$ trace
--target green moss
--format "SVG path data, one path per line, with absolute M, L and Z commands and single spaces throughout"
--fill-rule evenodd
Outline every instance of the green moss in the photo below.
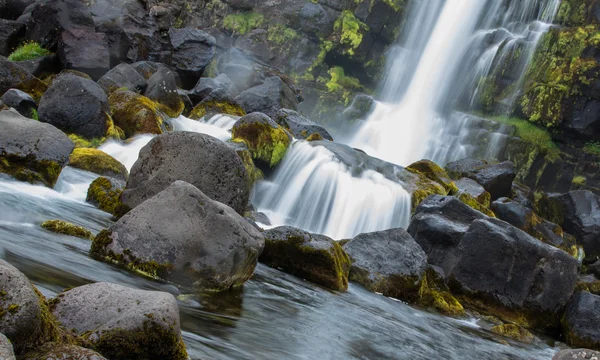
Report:
M 146 97 L 130 91 L 114 91 L 109 98 L 109 104 L 111 108 L 111 113 L 114 125 L 119 127 L 124 133 L 127 138 L 139 133 L 161 134 L 165 129 L 163 116 L 160 113 L 160 105 Z
M 465 316 L 465 311 L 461 303 L 451 294 L 441 278 L 432 269 L 428 269 L 424 277 L 419 290 L 419 297 L 417 304 L 424 307 L 432 309 L 447 316 L 456 317 L 461 317 Z
M 35 120 L 38 120 L 39 122 L 39 117 L 38 110 L 36 109 L 32 109 L 31 112 L 31 118 Z
M 516 135 L 522 139 L 543 149 L 552 153 L 558 153 L 559 149 L 552 139 L 551 133 L 545 128 L 539 127 L 524 119 L 513 117 L 498 116 L 489 118 L 495 121 L 504 124 L 516 127 Z
M 297 44 L 297 41 L 301 39 L 301 35 L 295 30 L 286 26 L 277 23 L 269 26 L 267 34 L 267 39 L 272 48 L 279 54 L 288 54 L 295 49 L 295 45 Z
M 595 142 L 591 141 L 586 143 L 583 149 L 584 152 L 600 157 L 600 142 Z
M 414 173 L 423 175 L 431 180 L 436 182 L 443 186 L 446 191 L 448 195 L 453 195 L 458 193 L 458 188 L 444 169 L 439 166 L 433 162 L 429 160 L 422 160 L 414 163 L 405 168 L 405 169 Z
M 249 12 L 249 13 L 232 14 L 227 16 L 223 21 L 223 27 L 235 33 L 242 35 L 246 33 L 251 30 L 261 27 L 264 21 L 264 17 L 262 14 Z
M 236 125 L 232 130 L 232 141 L 245 143 L 252 155 L 253 159 L 262 161 L 272 168 L 280 162 L 284 157 L 291 142 L 291 138 L 287 132 L 279 125 L 274 127 L 266 123 L 257 123 Z
M 383 0 L 384 3 L 388 5 L 396 12 L 402 11 L 404 7 L 406 2 L 405 0 Z
M 491 217 L 495 218 L 496 216 L 494 212 L 493 211 L 486 207 L 474 198 L 474 197 L 467 193 L 461 192 L 456 197 L 462 202 L 472 208 L 490 217 Z
M 517 325 L 513 324 L 505 324 L 501 325 L 498 325 L 491 328 L 491 332 L 500 335 L 528 344 L 532 343 L 534 339 L 533 335 L 527 330 Z
M 236 150 L 237 155 L 241 158 L 248 175 L 248 188 L 251 189 L 256 181 L 263 179 L 264 175 L 262 171 L 256 167 L 253 161 L 251 152 L 246 149 L 241 150 Z
M 122 189 L 113 185 L 111 181 L 104 177 L 100 177 L 93 181 L 88 189 L 86 201 L 96 206 L 100 209 L 119 217 L 120 210 L 123 206 L 120 200 Z
M 360 45 L 363 39 L 364 33 L 368 30 L 368 26 L 355 17 L 353 13 L 348 10 L 344 10 L 334 24 L 334 36 L 339 44 L 341 45 L 341 52 L 350 55 L 354 55 L 355 51 Z
M 8 60 L 13 61 L 22 61 L 29 60 L 45 56 L 50 54 L 50 51 L 41 47 L 38 43 L 34 42 L 27 42 L 16 49 L 8 56 Z
M 106 138 L 94 138 L 89 140 L 81 137 L 75 134 L 68 134 L 69 138 L 74 142 L 75 148 L 96 148 L 103 144 L 106 140 Z
M 14 155 L 10 155 L 0 155 L 0 172 L 8 174 L 14 177 L 18 180 L 28 182 L 32 184 L 36 184 L 41 183 L 49 187 L 54 187 L 62 170 L 62 166 L 54 161 L 46 160 L 38 160 L 33 156 L 22 157 Z
M 211 101 L 201 102 L 195 106 L 190 113 L 189 118 L 197 120 L 202 118 L 208 114 L 223 114 L 237 116 L 243 116 L 247 113 L 237 104 L 232 103 L 213 100 L 209 100 Z
M 593 282 L 580 282 L 576 285 L 575 292 L 582 291 L 588 292 L 596 295 L 600 295 L 600 280 L 597 280 Z
M 65 221 L 57 220 L 49 220 L 42 223 L 41 227 L 52 232 L 92 240 L 94 235 L 88 230 L 84 228 Z
M 572 184 L 578 186 L 585 185 L 587 181 L 587 180 L 585 176 L 575 176 L 572 180 Z
M 92 172 L 103 176 L 120 177 L 127 180 L 128 172 L 125 166 L 111 156 L 103 152 L 103 151 L 91 148 L 75 148 L 69 158 L 69 165 L 79 169 Z
M 594 1 L 578 0 L 562 0 L 556 16 L 555 21 L 562 25 L 571 26 L 581 26 L 595 22 L 590 19 L 593 15 L 595 5 Z
M 356 92 L 364 89 L 357 78 L 346 76 L 343 68 L 339 66 L 335 66 L 327 71 L 331 78 L 328 80 L 323 78 L 319 78 L 318 81 L 325 84 L 326 87 L 329 92 L 340 97 L 347 106 Z

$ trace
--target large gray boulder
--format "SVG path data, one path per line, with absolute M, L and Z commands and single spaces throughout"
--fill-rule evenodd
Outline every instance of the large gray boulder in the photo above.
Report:
M 567 343 L 571 346 L 588 348 L 596 350 L 600 350 L 600 328 L 598 325 L 600 322 L 600 296 L 583 291 L 579 291 L 571 299 L 567 307 L 565 315 L 563 319 L 563 330 Z
M 18 46 L 20 39 L 24 36 L 25 32 L 25 28 L 24 24 L 14 21 L 10 20 L 0 19 L 0 56 L 7 56 Z M 2 2 L 0 2 L 0 10 L 2 7 Z
M 57 180 L 63 167 L 67 164 L 70 155 L 74 148 L 74 144 L 64 133 L 53 126 L 23 117 L 14 110 L 6 110 L 0 112 L 0 159 L 0 171 L 11 175 L 19 180 L 34 183 L 41 183 L 52 188 Z
M 151 140 L 140 152 L 139 158 L 131 170 L 129 180 L 121 198 L 125 206 L 133 208 L 155 195 L 177 180 L 183 180 L 195 186 L 208 196 L 231 207 L 239 213 L 243 215 L 249 199 L 248 176 L 242 161 L 234 150 L 221 141 L 208 135 L 189 132 L 178 132 L 160 135 Z
M 266 79 L 262 85 L 256 86 L 240 93 L 235 99 L 247 113 L 260 112 L 264 113 L 271 117 L 275 117 L 278 110 L 283 108 L 296 110 L 299 103 L 296 93 L 277 76 L 273 76 Z
M 1 101 L 8 106 L 13 108 L 19 112 L 22 115 L 28 118 L 32 118 L 34 114 L 33 110 L 37 110 L 37 105 L 34 99 L 28 94 L 20 90 L 16 89 L 11 89 L 0 97 Z
M 210 198 L 194 186 L 182 181 L 175 181 L 172 185 L 129 212 L 107 230 L 98 235 L 92 245 L 92 254 L 101 259 L 107 258 L 140 271 L 186 286 L 193 286 L 200 289 L 215 290 L 224 290 L 241 285 L 251 277 L 264 244 L 263 235 L 231 208 Z
M 445 169 L 450 176 L 454 179 L 459 179 L 465 177 L 474 180 L 485 188 L 491 195 L 491 200 L 493 201 L 501 197 L 510 197 L 512 190 L 512 185 L 513 181 L 516 177 L 516 170 L 514 164 L 510 162 L 505 162 L 497 164 L 491 164 L 483 160 L 463 159 L 446 165 Z
M 16 360 L 12 343 L 10 341 L 4 334 L 0 333 L 0 359 L 7 360 Z
M 79 71 L 89 75 L 92 79 L 97 80 L 110 70 L 110 63 L 108 43 L 108 37 L 103 33 L 98 33 L 91 29 L 74 28 L 64 30 L 60 35 L 57 53 L 63 68 Z
M 0 56 L 0 95 L 2 95 L 10 89 L 18 89 L 27 93 L 32 96 L 35 100 L 39 100 L 48 87 L 45 83 L 38 79 L 17 63 L 13 62 L 2 56 Z
M 71 74 L 63 74 L 55 79 L 48 90 L 42 97 L 38 108 L 39 120 L 53 125 L 66 132 L 72 133 L 87 138 L 104 137 L 107 131 L 109 120 L 108 113 L 109 109 L 107 96 L 99 85 L 93 81 Z
M 98 83 L 107 94 L 108 95 L 114 91 L 123 88 L 139 93 L 145 90 L 147 84 L 143 76 L 136 71 L 134 67 L 126 63 L 122 63 L 112 69 L 98 80 Z
M 193 87 L 201 76 L 206 68 L 214 58 L 216 49 L 216 41 L 214 37 L 198 29 L 190 28 L 177 29 L 171 28 L 168 33 L 173 51 L 173 65 L 182 78 L 182 85 L 185 89 L 189 89 Z
M 301 115 L 296 111 L 288 109 L 282 109 L 277 112 L 275 118 L 272 119 L 291 132 L 294 137 L 298 139 L 306 139 L 316 134 L 322 139 L 333 141 L 333 138 L 325 128 L 317 124 L 308 118 Z
M 490 312 L 507 320 L 521 322 L 526 319 L 527 325 L 545 330 L 555 329 L 558 325 L 562 310 L 567 303 L 575 288 L 579 271 L 579 263 L 575 258 L 565 252 L 538 240 L 505 222 L 484 215 L 480 213 L 476 214 L 466 205 L 446 197 L 432 196 L 424 201 L 417 209 L 408 231 L 427 253 L 430 264 L 440 266 L 454 291 L 463 295 L 466 300 Z
M 84 335 L 96 350 L 105 357 L 112 360 L 164 359 L 183 360 L 188 358 L 181 336 L 179 312 L 176 300 L 173 295 L 163 292 L 138 290 L 110 283 L 96 283 L 75 288 L 62 293 L 54 300 L 53 313 L 64 326 L 79 335 Z
M 427 260 L 427 255 L 408 233 L 402 229 L 392 229 L 390 230 L 361 234 L 357 236 L 344 245 L 344 249 L 352 261 L 352 266 L 350 270 L 350 281 L 358 282 L 371 291 L 381 293 L 385 296 L 406 300 L 414 300 L 417 296 L 428 265 Z
M 160 109 L 171 118 L 177 118 L 183 111 L 185 106 L 177 90 L 177 82 L 176 73 L 164 67 L 157 70 L 148 80 L 146 89 L 143 95 L 155 101 L 159 104 Z
M 600 359 L 600 352 L 595 351 L 587 349 L 568 349 L 566 350 L 561 350 L 554 356 L 552 360 L 595 360 Z

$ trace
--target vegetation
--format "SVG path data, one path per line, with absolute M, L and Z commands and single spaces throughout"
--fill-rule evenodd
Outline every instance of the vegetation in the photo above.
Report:
M 337 66 L 329 69 L 328 74 L 330 75 L 330 79 L 320 78 L 318 82 L 324 83 L 329 92 L 339 96 L 347 106 L 351 100 L 353 95 L 354 94 L 364 88 L 363 87 L 358 79 L 350 76 L 346 76 L 343 67 Z
M 600 156 L 600 142 L 589 142 L 584 146 L 583 150 L 588 153 L 593 155 Z
M 50 51 L 41 47 L 38 43 L 34 42 L 27 42 L 16 49 L 7 57 L 11 61 L 22 61 L 29 60 L 45 56 L 50 54 Z
M 553 153 L 558 151 L 557 145 L 555 144 L 549 131 L 534 124 L 526 120 L 514 117 L 500 116 L 491 117 L 491 119 L 500 123 L 513 126 L 516 128 L 516 135 L 527 142 L 537 145 L 541 148 Z
M 88 230 L 84 228 L 65 221 L 57 220 L 49 220 L 42 223 L 41 227 L 49 231 L 56 233 L 61 234 L 92 240 L 94 235 Z
M 235 33 L 242 35 L 253 29 L 261 27 L 264 21 L 264 15 L 257 13 L 242 13 L 238 14 L 233 14 L 229 15 L 225 18 L 223 22 L 223 26 L 227 29 Z
M 363 39 L 363 31 L 368 30 L 368 26 L 355 17 L 352 11 L 344 10 L 334 24 L 334 32 L 336 37 L 341 45 L 345 45 L 341 52 L 350 55 L 354 55 L 355 51 L 360 45 Z

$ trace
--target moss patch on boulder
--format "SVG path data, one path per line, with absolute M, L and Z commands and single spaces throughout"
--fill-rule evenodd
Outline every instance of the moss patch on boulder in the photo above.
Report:
M 447 192 L 448 195 L 452 195 L 458 193 L 458 189 L 455 183 L 451 179 L 444 169 L 439 166 L 433 162 L 429 160 L 421 160 L 410 165 L 405 168 L 409 171 L 416 173 L 421 174 L 434 181 L 442 185 Z
M 91 240 L 93 239 L 93 234 L 88 230 L 82 227 L 65 221 L 59 220 L 49 220 L 42 223 L 41 227 L 52 232 Z
M 206 102 L 201 102 L 193 108 L 190 113 L 189 118 L 197 120 L 202 118 L 208 114 L 223 114 L 237 116 L 243 116 L 247 113 L 242 109 L 240 105 L 224 101 L 211 100 Z
M 232 137 L 234 142 L 240 142 L 246 144 L 251 154 L 253 159 L 261 161 L 271 168 L 277 165 L 284 157 L 292 141 L 292 138 L 283 127 L 279 125 L 263 114 L 258 113 L 254 113 L 246 116 L 239 120 L 234 126 L 232 130 Z
M 109 99 L 112 114 L 112 118 L 115 125 L 122 129 L 127 138 L 139 133 L 162 134 L 165 130 L 164 119 L 159 109 L 159 105 L 155 102 L 144 96 L 138 94 L 132 91 L 124 90 L 119 90 L 112 93 Z
M 118 217 L 127 212 L 124 208 L 125 208 L 120 199 L 123 188 L 106 177 L 99 177 L 91 183 L 87 193 L 86 201 L 96 206 L 103 211 L 110 213 Z
M 70 166 L 95 173 L 104 176 L 117 178 L 125 181 L 128 176 L 128 172 L 124 165 L 111 156 L 100 150 L 89 148 L 76 148 L 70 156 L 69 161 Z
M 481 212 L 486 215 L 490 217 L 496 217 L 496 216 L 493 211 L 486 207 L 478 201 L 477 200 L 477 199 L 465 192 L 460 192 L 456 197 L 462 202 L 467 205 L 476 210 Z
M 492 327 L 490 331 L 496 334 L 513 339 L 520 342 L 528 344 L 532 343 L 534 339 L 533 335 L 527 330 L 517 325 L 513 324 L 502 324 L 504 325 L 499 325 Z
M 427 271 L 423 279 L 419 293 L 419 297 L 417 304 L 424 307 L 432 309 L 447 316 L 456 317 L 461 317 L 465 316 L 465 310 L 461 303 L 453 296 L 444 282 L 440 275 L 430 268 Z
M 14 177 L 18 180 L 28 182 L 32 184 L 36 184 L 41 183 L 49 187 L 53 187 L 55 185 L 62 170 L 62 166 L 57 162 L 49 160 L 37 160 L 34 156 L 20 157 L 20 156 L 5 154 L 7 155 L 0 155 L 0 172 L 8 174 Z

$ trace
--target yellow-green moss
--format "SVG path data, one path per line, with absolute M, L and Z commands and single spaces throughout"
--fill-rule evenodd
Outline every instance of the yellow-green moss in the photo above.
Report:
M 312 134 L 306 138 L 306 141 L 310 142 L 315 141 L 320 141 L 325 139 L 318 133 L 314 133 Z
M 462 305 L 450 292 L 443 282 L 443 281 L 432 269 L 428 269 L 421 283 L 421 286 L 419 290 L 419 297 L 417 304 L 424 307 L 432 309 L 447 316 L 456 317 L 461 317 L 465 316 L 465 311 Z
M 578 186 L 585 185 L 587 181 L 587 180 L 585 176 L 575 176 L 572 180 L 572 184 L 575 185 L 580 185 Z
M 125 135 L 128 137 L 141 133 L 159 134 L 163 133 L 164 127 L 164 119 L 160 112 L 160 105 L 146 97 L 131 91 L 126 91 L 120 90 L 112 93 L 109 98 L 112 118 L 115 126 L 121 128 Z
M 75 134 L 69 134 L 68 137 L 73 141 L 75 148 L 96 148 L 106 141 L 106 138 L 94 138 L 89 140 L 81 137 Z
M 328 80 L 324 78 L 319 78 L 318 81 L 325 84 L 327 90 L 331 93 L 341 97 L 346 105 L 352 100 L 353 95 L 359 91 L 363 90 L 363 87 L 358 79 L 350 76 L 346 76 L 344 69 L 340 66 L 336 66 L 327 71 L 331 78 Z
M 13 65 L 9 65 L 10 76 L 20 81 L 13 86 L 13 87 L 24 92 L 29 94 L 38 104 L 43 94 L 48 90 L 48 85 L 44 82 L 33 76 L 23 69 L 19 67 Z
M 224 28 L 229 30 L 235 33 L 242 35 L 253 29 L 261 27 L 264 21 L 264 17 L 262 14 L 249 12 L 250 13 L 231 14 L 225 17 L 223 21 Z
M 110 180 L 104 177 L 100 177 L 93 181 L 88 189 L 86 201 L 96 206 L 100 209 L 116 216 L 120 216 L 120 208 L 123 206 L 120 200 L 122 189 L 112 185 Z
M 65 221 L 59 220 L 49 220 L 42 223 L 41 227 L 52 232 L 92 240 L 94 235 L 88 230 L 84 228 Z
M 496 217 L 495 213 L 493 211 L 486 207 L 469 194 L 464 192 L 460 192 L 456 197 L 462 202 L 472 208 L 490 217 Z
M 128 176 L 128 172 L 124 165 L 111 156 L 98 149 L 88 148 L 75 148 L 69 158 L 69 165 L 73 167 L 92 172 L 100 175 L 114 177 L 118 177 L 126 180 Z
M 354 16 L 352 12 L 344 9 L 334 24 L 334 35 L 342 47 L 341 52 L 350 55 L 354 55 L 356 49 L 359 47 L 363 40 L 364 33 L 369 29 L 367 25 Z
M 32 184 L 36 184 L 40 183 L 53 188 L 62 170 L 62 166 L 54 161 L 46 160 L 36 160 L 34 156 L 22 157 L 8 154 L 6 155 L 0 155 L 0 172 L 8 174 L 14 177 L 18 180 L 28 182 Z
M 223 114 L 237 116 L 243 116 L 247 113 L 237 104 L 222 101 L 210 100 L 211 101 L 202 102 L 195 106 L 190 113 L 189 118 L 196 120 L 200 119 L 209 114 Z
M 516 135 L 525 141 L 535 145 L 542 149 L 554 154 L 557 154 L 559 150 L 557 146 L 552 139 L 551 133 L 545 128 L 540 127 L 524 119 L 514 117 L 498 116 L 489 118 L 495 121 L 504 124 L 510 125 L 516 128 Z
M 241 158 L 248 175 L 248 188 L 251 189 L 255 182 L 264 178 L 264 175 L 262 171 L 256 167 L 253 161 L 251 153 L 249 150 L 244 149 L 242 150 L 236 150 L 237 155 Z
M 271 168 L 278 164 L 284 157 L 291 142 L 291 138 L 287 132 L 279 125 L 274 127 L 267 123 L 261 123 L 257 122 L 255 123 L 236 125 L 232 130 L 232 137 L 234 142 L 241 142 L 245 143 L 252 155 L 252 159 L 263 161 Z
M 533 335 L 527 330 L 517 325 L 513 324 L 505 324 L 501 325 L 498 325 L 491 328 L 491 332 L 506 337 L 528 344 L 532 343 L 534 339 Z
M 583 291 L 591 293 L 595 295 L 600 295 L 600 280 L 595 280 L 597 281 L 589 282 L 580 282 L 576 285 L 575 292 L 582 291 Z
M 443 186 L 446 191 L 447 195 L 453 195 L 458 193 L 458 189 L 455 183 L 451 179 L 444 169 L 439 166 L 433 162 L 429 160 L 420 160 L 406 167 L 406 170 L 410 171 L 414 173 L 423 175 L 431 180 L 436 182 Z
M 8 60 L 13 61 L 22 61 L 29 60 L 45 56 L 50 54 L 50 51 L 41 47 L 38 43 L 32 41 L 23 44 L 17 48 L 8 56 Z

